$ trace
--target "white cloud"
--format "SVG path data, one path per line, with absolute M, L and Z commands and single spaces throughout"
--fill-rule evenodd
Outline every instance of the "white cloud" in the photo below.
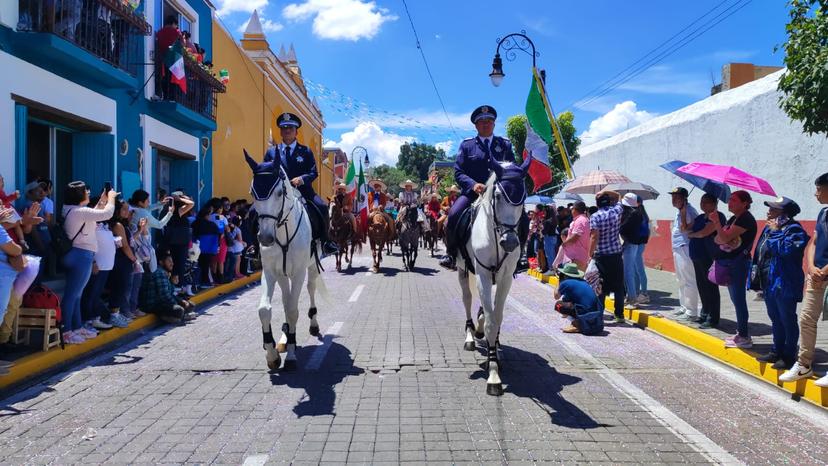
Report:
M 271 20 L 263 17 L 260 15 L 259 17 L 263 32 L 277 32 L 282 30 L 284 26 L 280 23 Z M 249 17 L 238 29 L 241 34 L 245 31 L 249 22 Z
M 361 122 L 353 130 L 342 134 L 340 141 L 326 141 L 327 147 L 339 147 L 349 155 L 355 146 L 362 146 L 367 149 L 372 166 L 384 164 L 395 166 L 399 155 L 400 146 L 407 142 L 414 142 L 415 138 L 384 131 L 381 127 L 371 122 Z
M 452 152 L 455 144 L 455 141 L 449 140 L 447 141 L 439 142 L 435 144 L 435 147 L 439 149 L 443 149 L 448 157 L 453 157 L 451 156 L 456 155 Z
M 435 39 L 439 40 L 443 37 L 439 34 L 435 34 Z
M 636 103 L 632 101 L 626 101 L 616 105 L 613 109 L 591 122 L 588 130 L 580 135 L 583 141 L 584 146 L 592 144 L 615 135 L 649 120 L 658 115 L 656 114 L 637 109 Z
M 220 17 L 235 12 L 242 12 L 251 13 L 256 9 L 262 11 L 263 7 L 268 5 L 269 0 L 217 0 L 217 13 Z
M 305 0 L 304 3 L 295 3 L 287 5 L 283 10 L 283 16 L 287 19 L 297 21 L 304 21 L 313 18 L 313 34 L 321 39 L 344 40 L 356 41 L 360 39 L 372 39 L 379 31 L 383 23 L 396 20 L 397 16 L 392 14 L 386 9 L 377 7 L 376 3 L 372 1 L 352 0 Z

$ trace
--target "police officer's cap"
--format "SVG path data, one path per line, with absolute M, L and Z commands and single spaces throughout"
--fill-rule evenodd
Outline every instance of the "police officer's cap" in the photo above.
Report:
M 289 127 L 300 128 L 302 125 L 302 123 L 298 116 L 292 113 L 286 112 L 277 117 L 277 124 L 280 128 Z
M 476 124 L 478 120 L 486 118 L 489 119 L 496 120 L 497 116 L 496 110 L 491 106 L 484 105 L 477 108 L 472 112 L 471 117 L 472 124 Z

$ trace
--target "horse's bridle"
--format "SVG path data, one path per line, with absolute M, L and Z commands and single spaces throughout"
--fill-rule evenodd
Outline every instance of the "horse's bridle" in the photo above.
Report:
M 282 203 L 278 217 L 272 215 L 259 213 L 258 217 L 259 229 L 261 232 L 262 228 L 261 223 L 263 219 L 269 219 L 275 221 L 274 236 L 274 241 L 281 248 L 283 259 L 283 272 L 286 276 L 286 267 L 287 255 L 290 245 L 297 235 L 304 217 L 304 208 L 300 213 L 299 219 L 292 235 L 289 232 L 287 224 L 298 200 L 294 199 L 292 204 L 286 214 L 285 209 L 288 191 L 286 178 L 279 177 L 277 183 L 281 183 L 282 199 Z M 278 228 L 284 227 L 287 239 L 284 244 L 279 241 L 278 236 Z M 276 175 L 272 172 L 267 171 L 265 172 L 254 173 L 254 177 L 258 175 Z M 265 200 L 271 198 L 273 191 L 269 195 Z
M 475 253 L 471 251 L 477 264 L 492 274 L 492 284 L 496 285 L 496 276 L 502 267 L 505 260 L 508 256 L 509 252 L 500 257 L 499 237 L 508 233 L 513 233 L 517 236 L 517 229 L 519 225 L 520 217 L 517 224 L 507 224 L 500 221 L 497 216 L 497 212 L 495 202 L 497 193 L 495 191 L 491 197 L 490 206 L 492 210 L 493 219 L 494 223 L 493 230 L 495 234 L 495 251 L 497 259 L 495 266 L 489 266 L 481 262 Z M 525 190 L 521 199 L 516 203 L 508 197 L 505 190 L 501 187 L 500 191 L 508 203 L 513 206 L 518 206 L 524 203 L 526 196 Z M 498 181 L 492 188 L 495 189 L 501 185 Z

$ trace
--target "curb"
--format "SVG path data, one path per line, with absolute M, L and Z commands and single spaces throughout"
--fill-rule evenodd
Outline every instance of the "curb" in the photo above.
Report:
M 153 327 L 162 322 L 152 313 L 145 316 L 135 319 L 127 328 L 115 328 L 104 331 L 95 338 L 79 345 L 66 345 L 64 349 L 57 347 L 45 352 L 39 352 L 26 356 L 14 361 L 14 365 L 9 368 L 9 373 L 0 377 L 0 391 L 29 380 L 39 375 L 63 365 L 67 365 L 85 356 L 141 330 Z M 261 272 L 257 272 L 247 277 L 203 291 L 190 299 L 193 303 L 200 305 L 222 295 L 230 293 L 261 279 Z
M 820 407 L 828 407 L 828 388 L 818 387 L 814 383 L 817 378 L 813 377 L 795 382 L 781 382 L 777 379 L 784 371 L 771 368 L 771 364 L 756 362 L 756 353 L 737 348 L 726 348 L 720 339 L 701 331 L 681 324 L 672 320 L 658 316 L 636 309 L 631 310 L 625 309 L 625 317 L 641 327 L 652 331 L 664 337 L 716 360 L 733 367 L 789 393 L 795 398 L 802 398 Z M 557 277 L 551 276 L 545 277 L 534 269 L 527 272 L 530 277 L 553 286 L 558 285 Z M 612 301 L 607 297 L 605 305 L 606 309 L 612 309 Z

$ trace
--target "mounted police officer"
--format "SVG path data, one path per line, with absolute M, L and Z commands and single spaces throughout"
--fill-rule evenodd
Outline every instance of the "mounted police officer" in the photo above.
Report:
M 314 154 L 308 147 L 298 143 L 297 139 L 297 133 L 302 124 L 298 116 L 292 113 L 283 113 L 277 119 L 281 137 L 283 142 L 268 149 L 264 157 L 264 162 L 278 160 L 285 171 L 291 184 L 298 189 L 304 199 L 313 230 L 313 238 L 321 240 L 323 255 L 334 254 L 338 249 L 336 245 L 329 240 L 328 235 L 329 225 L 328 206 L 314 191 L 312 183 L 318 176 Z
M 490 175 L 489 164 L 491 160 L 498 162 L 516 162 L 511 142 L 507 139 L 493 135 L 497 113 L 493 107 L 484 105 L 475 109 L 471 115 L 471 121 L 476 127 L 478 135 L 473 138 L 466 139 L 461 143 L 454 165 L 456 183 L 460 186 L 461 193 L 451 207 L 448 214 L 446 239 L 447 255 L 440 261 L 440 265 L 453 270 L 456 266 L 455 258 L 460 247 L 457 230 L 458 222 L 463 212 L 484 192 L 486 183 Z

